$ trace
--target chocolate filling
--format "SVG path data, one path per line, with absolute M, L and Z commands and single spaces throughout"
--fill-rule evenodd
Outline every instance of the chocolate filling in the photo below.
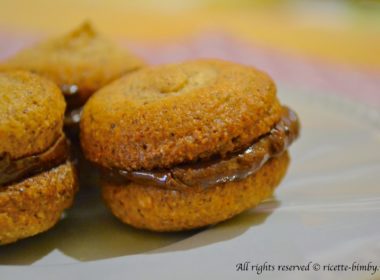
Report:
M 82 107 L 85 102 L 80 96 L 80 90 L 78 86 L 74 84 L 68 85 L 65 84 L 61 86 L 61 90 L 65 98 L 67 105 L 64 120 L 64 127 L 66 134 L 72 138 L 77 138 L 79 134 L 79 124 L 83 107 Z
M 79 107 L 79 108 L 66 111 L 64 119 L 64 128 L 65 132 L 72 140 L 74 139 L 78 139 L 79 137 L 79 133 L 80 129 L 79 125 L 83 108 L 84 107 Z
M 182 189 L 195 186 L 208 187 L 228 182 L 242 180 L 258 171 L 269 159 L 280 156 L 298 136 L 299 132 L 299 122 L 296 114 L 291 109 L 284 107 L 281 119 L 268 133 L 256 139 L 254 143 L 245 149 L 231 153 L 223 158 L 219 157 L 203 161 L 178 165 L 170 169 L 155 170 L 149 171 L 129 171 L 117 169 L 109 169 L 103 170 L 103 176 L 108 179 L 124 185 L 127 180 L 138 184 L 147 185 L 172 189 Z
M 57 166 L 61 163 L 65 161 L 68 157 L 69 152 L 68 143 L 63 134 L 58 139 L 52 146 L 42 153 L 18 159 L 11 159 L 9 154 L 7 153 L 0 155 L 0 186 L 1 186 L 17 181 L 21 180 L 30 176 L 50 169 Z
M 78 86 L 74 84 L 69 85 L 65 84 L 61 86 L 61 90 L 65 98 L 67 105 L 68 110 L 72 110 L 73 108 L 77 108 L 83 105 L 85 101 L 86 100 L 82 100 L 82 99 L 79 93 L 80 93 L 80 90 Z

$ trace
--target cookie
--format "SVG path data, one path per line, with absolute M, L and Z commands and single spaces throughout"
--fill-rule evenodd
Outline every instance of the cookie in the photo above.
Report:
M 218 60 L 198 60 L 143 69 L 115 81 L 94 94 L 84 108 L 81 124 L 81 144 L 87 158 L 103 170 L 103 193 L 107 203 L 115 215 L 125 222 L 137 227 L 162 231 L 173 231 L 194 228 L 222 221 L 256 204 L 269 195 L 285 173 L 288 160 L 286 154 L 288 146 L 299 136 L 299 124 L 297 115 L 290 109 L 281 105 L 276 96 L 276 87 L 269 76 L 254 68 Z M 144 196 L 153 206 L 149 211 L 138 214 Z M 179 208 L 171 213 L 173 219 L 168 220 L 169 206 L 179 204 Z M 247 199 L 237 200 L 246 191 Z M 222 213 L 217 213 L 224 202 Z M 204 206 L 208 211 L 198 211 Z
M 49 39 L 34 46 L 21 51 L 1 64 L 0 69 L 21 69 L 30 71 L 46 77 L 53 81 L 59 86 L 65 97 L 68 104 L 66 116 L 66 123 L 68 127 L 78 125 L 80 117 L 80 108 L 95 91 L 116 78 L 140 68 L 144 65 L 142 60 L 124 49 L 120 48 L 112 42 L 94 30 L 90 23 L 87 22 L 71 32 L 60 37 Z
M 0 229 L 0 244 L 4 244 L 42 232 L 53 226 L 59 219 L 64 209 L 71 205 L 77 188 L 75 170 L 69 158 L 69 143 L 62 131 L 65 106 L 65 101 L 58 87 L 52 82 L 46 79 L 25 71 L 8 71 L 0 73 Z

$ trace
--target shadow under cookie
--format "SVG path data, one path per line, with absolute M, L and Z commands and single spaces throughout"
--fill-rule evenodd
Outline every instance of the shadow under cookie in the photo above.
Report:
M 133 228 L 118 221 L 105 207 L 102 203 L 98 189 L 90 188 L 82 188 L 77 197 L 73 208 L 66 212 L 65 217 L 51 230 L 43 234 L 8 245 L 2 247 L 0 253 L 0 265 L 27 265 L 40 261 L 46 256 L 56 250 L 60 251 L 66 256 L 78 261 L 90 261 L 144 253 L 160 253 L 164 252 L 186 250 L 211 244 L 235 238 L 250 228 L 262 224 L 276 207 L 280 204 L 275 200 L 267 202 L 256 210 L 245 212 L 235 218 L 214 226 L 195 230 L 176 233 L 157 233 Z

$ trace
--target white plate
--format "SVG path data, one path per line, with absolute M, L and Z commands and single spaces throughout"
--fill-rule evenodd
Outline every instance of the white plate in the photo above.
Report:
M 380 266 L 380 119 L 377 112 L 345 101 L 318 94 L 300 92 L 295 93 L 280 86 L 281 100 L 299 113 L 302 124 L 302 136 L 291 148 L 292 162 L 287 176 L 275 193 L 275 197 L 256 208 L 222 224 L 200 231 L 176 234 L 157 234 L 133 229 L 120 223 L 105 210 L 93 188 L 81 193 L 75 207 L 69 211 L 67 217 L 52 230 L 44 234 L 0 248 L 0 279 L 94 279 L 236 279 L 255 279 L 256 271 L 236 271 L 236 264 L 248 261 L 252 264 L 293 265 L 298 264 L 317 263 L 321 265 L 320 272 L 281 272 L 281 279 L 371 279 L 371 272 L 352 273 L 323 271 L 323 265 L 330 264 L 350 265 L 355 261 L 365 265 L 371 262 Z M 280 272 L 263 271 L 259 279 L 277 278 Z M 380 277 L 380 270 L 372 277 Z

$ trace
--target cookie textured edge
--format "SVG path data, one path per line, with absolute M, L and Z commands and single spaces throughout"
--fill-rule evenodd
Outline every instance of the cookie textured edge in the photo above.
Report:
M 31 177 L 17 183 L 8 186 L 0 187 L 0 245 L 8 244 L 27 237 L 33 236 L 42 232 L 46 231 L 55 225 L 60 219 L 64 210 L 71 206 L 73 202 L 75 194 L 78 188 L 75 167 L 71 162 L 68 161 L 50 170 Z

